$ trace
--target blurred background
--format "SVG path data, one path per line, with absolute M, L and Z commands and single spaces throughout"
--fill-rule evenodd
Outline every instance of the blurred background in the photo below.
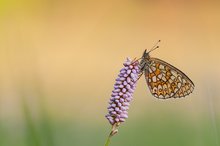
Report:
M 108 1 L 104 0 L 82 1 L 60 0 L 0 0 L 0 146 L 99 146 L 103 146 L 111 128 L 105 116 L 114 81 L 126 57 L 134 58 L 141 56 L 145 48 L 150 49 L 157 40 L 161 39 L 160 48 L 150 54 L 151 56 L 159 58 L 175 66 L 184 72 L 194 81 L 195 89 L 192 95 L 180 99 L 158 100 L 151 95 L 143 77 L 139 81 L 129 112 L 129 119 L 119 127 L 119 132 L 111 141 L 111 146 L 132 146 L 136 145 L 157 146 L 220 146 L 220 72 L 219 59 L 220 51 L 219 47 L 220 31 L 220 1 L 193 0 L 167 1 L 159 0 L 155 1 L 147 0 L 114 0 Z

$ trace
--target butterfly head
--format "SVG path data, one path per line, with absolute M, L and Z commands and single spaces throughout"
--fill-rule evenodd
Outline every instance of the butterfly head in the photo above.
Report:
M 151 51 L 147 51 L 147 50 L 146 48 L 142 56 L 143 59 L 149 59 L 150 55 L 149 57 L 149 53 L 153 51 L 158 48 L 159 48 L 159 45 L 157 44 L 159 44 L 161 40 L 158 40 L 154 46 L 149 50 Z
M 141 58 L 140 64 L 140 68 L 142 72 L 145 68 L 146 64 L 148 64 L 150 60 L 150 54 L 149 56 L 150 52 L 151 52 L 156 49 L 160 47 L 158 45 L 160 41 L 160 39 L 152 48 L 150 51 L 147 51 L 147 49 L 145 49 Z
M 143 71 L 145 70 L 146 65 L 148 62 L 150 58 L 149 54 L 150 53 L 146 51 L 148 50 L 144 50 L 143 54 L 141 58 L 140 65 L 140 70 Z
M 147 52 L 147 49 L 145 49 L 142 56 L 142 59 L 146 59 L 144 60 L 149 59 L 150 55 L 149 57 L 149 52 L 151 51 Z

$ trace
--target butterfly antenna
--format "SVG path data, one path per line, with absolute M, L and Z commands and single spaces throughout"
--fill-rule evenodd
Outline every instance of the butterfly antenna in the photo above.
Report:
M 158 45 L 161 41 L 162 40 L 158 40 L 148 53 L 149 53 L 158 48 L 159 48 L 159 45 Z

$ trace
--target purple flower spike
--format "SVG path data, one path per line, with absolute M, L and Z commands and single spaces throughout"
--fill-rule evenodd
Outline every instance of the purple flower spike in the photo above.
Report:
M 136 85 L 136 83 L 138 79 L 139 71 L 139 66 L 138 68 L 139 62 L 136 60 L 131 61 L 128 57 L 124 64 L 123 62 L 124 67 L 121 69 L 115 84 L 114 89 L 112 92 L 111 98 L 109 103 L 108 114 L 105 116 L 108 120 L 111 125 L 119 125 L 120 123 L 126 121 L 124 120 L 128 118 L 128 113 L 127 111 L 129 108 L 130 103 L 128 103 L 132 100 L 133 96 L 132 98 Z

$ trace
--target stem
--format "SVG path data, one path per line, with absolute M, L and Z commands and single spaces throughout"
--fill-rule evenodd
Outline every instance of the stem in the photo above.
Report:
M 108 146 L 110 142 L 110 137 L 112 136 L 109 135 L 106 141 L 105 146 Z
M 120 123 L 114 123 L 116 124 L 112 125 L 112 128 L 110 133 L 106 141 L 105 146 L 108 146 L 110 142 L 110 138 L 116 134 L 118 132 L 117 127 L 118 127 Z

